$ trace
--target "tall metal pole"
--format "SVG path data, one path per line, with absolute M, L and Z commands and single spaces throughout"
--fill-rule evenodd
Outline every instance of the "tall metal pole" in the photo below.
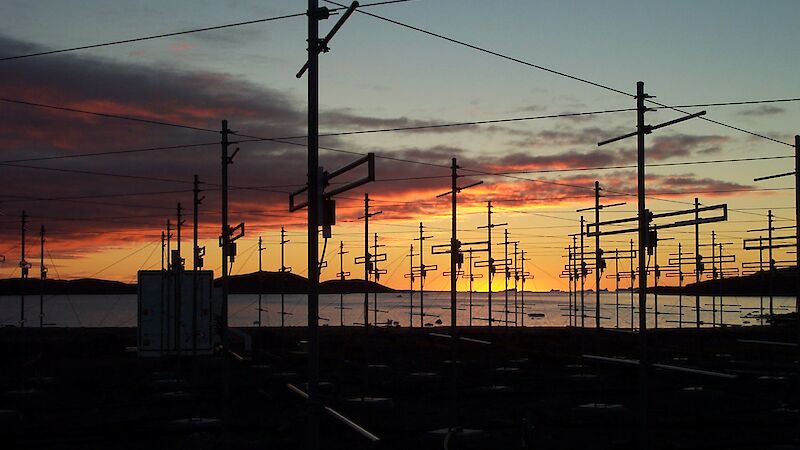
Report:
M 653 246 L 653 273 L 654 289 L 653 293 L 654 299 L 654 329 L 658 329 L 658 322 L 660 314 L 658 308 L 658 283 L 660 276 L 660 272 L 658 262 L 658 238 L 655 238 L 656 241 Z
M 369 198 L 368 193 L 365 193 L 364 200 L 364 253 L 365 257 L 364 266 L 364 278 L 365 282 L 368 282 L 370 278 L 371 268 L 372 263 L 369 248 Z M 369 295 L 365 289 L 364 298 L 364 323 L 365 329 L 368 329 L 369 323 Z
M 344 252 L 343 247 L 344 249 L 343 242 L 344 241 L 340 241 L 339 253 L 340 259 L 340 281 L 345 281 L 345 273 L 343 269 L 343 255 L 347 252 Z M 343 326 L 344 311 L 343 300 L 343 293 L 340 289 L 340 326 Z
M 519 320 L 519 316 L 518 293 L 518 280 L 519 276 L 518 267 L 518 242 L 514 242 L 514 250 L 513 254 L 514 260 L 514 266 L 513 270 L 514 274 L 514 314 L 514 323 L 517 327 Z
M 167 268 L 168 272 L 172 269 L 171 248 L 172 228 L 172 222 L 168 218 L 167 223 L 167 246 L 166 250 Z
M 759 273 L 760 281 L 763 287 L 764 277 L 763 252 L 763 237 L 759 235 Z M 759 311 L 760 325 L 763 325 L 764 317 L 764 300 L 763 289 L 759 289 L 760 297 L 760 306 Z
M 487 240 L 488 244 L 487 248 L 488 256 L 488 271 L 487 275 L 488 281 L 488 291 L 487 295 L 488 301 L 488 325 L 490 329 L 493 323 L 492 302 L 492 285 L 494 270 L 494 261 L 492 257 L 492 204 L 490 199 L 487 203 Z
M 410 251 L 409 255 L 410 263 L 410 268 L 409 277 L 410 281 L 409 298 L 409 328 L 413 328 L 413 303 L 414 281 L 414 262 L 413 264 L 414 251 L 413 242 L 410 246 Z
M 229 334 L 227 328 L 229 283 L 228 270 L 231 234 L 228 219 L 228 167 L 231 162 L 228 153 L 229 144 L 228 139 L 230 131 L 227 120 L 222 120 L 221 127 L 221 244 L 221 275 L 222 279 L 221 300 L 221 333 L 224 379 L 223 386 L 223 435 L 226 442 L 230 435 L 230 410 L 229 403 L 230 399 L 229 366 L 227 353 L 229 349 Z
M 259 275 L 258 277 L 259 281 L 258 300 L 258 313 L 257 326 L 260 328 L 262 325 L 262 302 L 263 280 L 263 249 L 264 251 L 262 235 L 258 237 L 258 271 Z
M 645 450 L 649 449 L 648 432 L 648 400 L 649 392 L 648 373 L 649 365 L 647 345 L 647 333 L 646 310 L 647 299 L 646 252 L 646 246 L 649 228 L 649 213 L 646 208 L 645 195 L 645 135 L 648 131 L 645 124 L 645 113 L 647 109 L 645 105 L 645 100 L 648 96 L 644 93 L 644 82 L 638 81 L 637 86 L 637 190 L 639 228 L 638 232 L 639 280 L 639 311 L 640 361 L 640 384 L 641 422 L 640 449 Z
M 701 261 L 699 235 L 699 198 L 694 198 L 695 218 L 695 282 L 696 289 L 695 300 L 696 322 L 696 328 L 701 328 L 701 311 L 699 287 L 700 279 L 702 270 L 701 269 Z
M 165 329 L 165 317 L 166 313 L 165 300 L 165 281 L 166 277 L 165 266 L 166 238 L 166 234 L 162 229 L 161 236 L 161 271 L 160 308 L 160 330 L 159 334 L 160 340 L 160 355 L 163 356 L 165 347 L 164 345 Z
M 716 282 L 717 278 L 716 255 L 716 236 L 715 231 L 712 230 L 712 245 L 711 243 L 712 251 L 712 284 Z M 716 295 L 714 290 L 713 292 L 713 285 L 712 288 L 712 327 L 717 327 L 716 316 Z
M 423 235 L 424 231 L 422 222 L 420 222 L 419 227 L 419 232 L 420 248 L 419 252 L 420 266 L 420 327 L 424 329 L 424 284 L 425 276 L 424 253 L 424 237 Z
M 524 327 L 525 325 L 525 315 L 526 315 L 524 298 L 525 292 L 525 284 L 526 276 L 524 267 L 525 263 L 525 250 L 522 250 L 521 253 L 520 267 L 521 275 L 521 284 L 520 301 L 522 313 L 521 316 L 521 326 Z
M 600 269 L 601 265 L 600 258 L 601 258 L 600 239 L 599 227 L 600 217 L 600 190 L 599 181 L 595 181 L 594 189 L 595 193 L 595 223 L 598 228 L 597 232 L 595 235 L 595 298 L 596 302 L 595 309 L 595 325 L 598 330 L 600 327 L 600 289 L 601 273 Z
M 469 325 L 471 328 L 472 324 L 473 289 L 473 282 L 474 278 L 473 271 L 473 252 L 469 252 L 469 291 L 468 295 L 469 309 Z
M 182 207 L 179 201 L 176 208 L 177 213 L 176 234 L 176 248 L 179 259 L 181 255 L 181 235 L 182 221 L 183 223 L 182 216 Z
M 724 327 L 724 310 L 725 304 L 723 295 L 722 291 L 722 287 L 724 275 L 723 256 L 723 243 L 719 243 L 719 279 L 718 288 L 720 301 L 719 302 L 719 323 L 720 327 Z
M 44 251 L 45 233 L 45 229 L 44 225 L 41 225 L 40 232 L 40 290 L 39 313 L 39 327 L 43 329 L 44 323 L 44 311 L 43 307 L 44 297 L 44 286 L 46 278 L 47 270 L 44 264 Z
M 635 328 L 634 313 L 634 286 L 636 278 L 636 272 L 634 268 L 634 241 L 632 238 L 630 241 L 630 249 L 631 253 L 630 262 L 630 275 L 631 273 L 630 282 L 630 327 L 632 331 Z
M 319 345 L 318 334 L 319 282 L 318 241 L 320 190 L 318 148 L 319 85 L 318 58 L 320 51 L 322 51 L 318 27 L 319 15 L 318 0 L 308 0 L 308 133 L 308 162 L 307 166 L 308 180 L 308 252 L 307 263 L 309 279 L 308 312 L 308 341 L 309 345 L 308 362 L 308 403 L 309 409 L 308 432 L 308 448 L 314 450 L 319 448 L 319 425 L 321 406 L 319 395 Z
M 585 297 L 584 299 L 585 291 L 586 265 L 584 258 L 584 254 L 585 250 L 584 245 L 584 233 L 585 221 L 583 215 L 580 218 L 580 286 L 580 314 L 581 312 L 580 325 L 583 329 L 585 325 Z
M 25 237 L 27 221 L 27 214 L 23 209 L 21 219 L 21 254 L 20 267 L 21 271 L 20 290 L 20 327 L 25 328 L 25 281 L 28 276 L 28 264 L 26 260 L 26 254 L 25 249 L 26 239 Z
M 283 329 L 285 325 L 285 318 L 286 314 L 285 309 L 285 275 L 286 271 L 285 260 L 285 244 L 289 242 L 286 238 L 285 240 L 286 233 L 285 229 L 282 225 L 281 230 L 281 240 L 280 244 L 281 252 L 281 280 L 280 284 L 281 292 L 280 297 L 281 295 L 281 329 Z
M 200 255 L 198 239 L 199 219 L 199 206 L 202 200 L 199 196 L 200 191 L 199 186 L 199 176 L 195 174 L 193 180 L 193 267 L 192 296 L 192 353 L 195 357 L 197 353 L 197 332 L 198 310 L 197 304 L 198 296 L 198 273 L 200 266 Z
M 769 277 L 769 313 L 771 325 L 775 326 L 773 303 L 773 294 L 774 272 L 775 266 L 773 256 L 773 238 L 772 234 L 773 228 L 773 219 L 772 210 L 768 210 L 768 255 Z
M 458 391 L 457 387 L 458 349 L 457 302 L 457 284 L 459 248 L 460 244 L 457 238 L 457 196 L 458 192 L 457 181 L 458 176 L 457 171 L 458 168 L 456 158 L 452 158 L 451 167 L 451 230 L 450 253 L 450 301 L 451 355 L 452 376 L 451 385 L 451 401 L 452 405 L 451 430 L 455 430 L 458 423 Z
M 508 265 L 508 247 L 509 243 L 508 238 L 508 230 L 506 227 L 504 230 L 504 269 L 504 280 L 505 278 L 504 287 L 504 307 L 505 321 L 504 325 L 507 327 L 509 324 L 509 317 L 508 294 L 509 268 Z
M 616 307 L 615 317 L 616 319 L 615 328 L 619 329 L 619 283 L 620 279 L 619 272 L 619 263 L 620 257 L 618 249 L 615 249 L 615 257 L 616 255 L 615 262 L 615 309 Z
M 364 294 L 363 311 L 364 333 L 364 358 L 363 371 L 364 387 L 362 393 L 362 400 L 368 395 L 369 383 L 369 295 L 366 288 Z M 369 279 L 371 264 L 372 264 L 369 249 L 369 195 L 365 192 L 364 199 L 364 272 L 365 287 Z
M 678 264 L 679 292 L 678 318 L 679 328 L 682 328 L 683 316 L 683 310 L 682 297 L 683 289 L 682 291 L 683 283 L 683 279 L 682 264 L 683 260 L 682 255 L 682 246 L 680 242 L 678 244 Z
M 177 214 L 176 231 L 176 257 L 173 264 L 175 284 L 174 290 L 175 294 L 175 343 L 178 356 L 181 356 L 182 346 L 182 307 L 182 278 L 181 251 L 182 206 L 178 201 L 176 210 Z
M 377 316 L 378 312 L 377 299 L 377 288 L 373 294 L 373 323 L 376 327 L 378 325 L 378 321 Z M 377 286 L 379 276 L 378 269 L 377 260 L 373 262 L 373 278 Z M 379 253 L 378 240 L 378 233 L 374 233 L 374 255 L 377 255 Z

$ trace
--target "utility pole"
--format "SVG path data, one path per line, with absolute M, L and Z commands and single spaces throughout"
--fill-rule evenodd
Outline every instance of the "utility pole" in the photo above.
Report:
M 596 225 L 595 242 L 595 307 L 595 322 L 596 328 L 600 329 L 600 284 L 601 276 L 605 268 L 605 261 L 602 257 L 603 251 L 600 246 L 600 238 L 599 225 Z M 581 212 L 590 210 L 594 210 L 595 216 L 595 224 L 600 224 L 600 210 L 603 209 L 627 204 L 623 202 L 605 205 L 601 205 L 600 202 L 602 188 L 600 186 L 599 181 L 594 181 L 595 203 L 593 207 L 579 209 L 575 212 Z
M 20 291 L 20 327 L 25 328 L 25 281 L 28 277 L 30 265 L 26 260 L 25 246 L 26 242 L 25 236 L 27 223 L 27 215 L 25 210 L 23 209 L 21 219 L 21 257 L 19 265 L 21 270 Z
M 202 192 L 199 187 L 200 183 L 198 175 L 196 173 L 193 178 L 193 253 L 193 270 L 192 293 L 192 354 L 194 358 L 197 353 L 197 347 L 198 295 L 198 290 L 199 276 L 198 271 L 203 267 L 203 261 L 202 259 L 205 254 L 205 247 L 199 248 L 199 207 L 205 197 L 200 197 L 200 192 Z
M 228 274 L 228 265 L 230 246 L 230 227 L 228 221 L 228 167 L 232 162 L 232 158 L 228 154 L 229 144 L 228 140 L 230 132 L 227 120 L 222 120 L 221 127 L 221 231 L 220 239 L 221 253 L 221 276 L 222 280 L 221 299 L 221 332 L 223 368 L 223 427 L 223 439 L 228 439 L 230 435 L 230 369 L 228 360 L 229 340 L 227 327 L 229 283 Z
M 630 320 L 631 330 L 633 330 L 635 325 L 634 320 L 634 287 L 636 280 L 636 272 L 634 266 L 635 253 L 634 248 L 634 241 L 632 238 L 630 241 L 630 250 L 631 254 L 630 263 L 630 271 L 631 275 L 630 280 L 630 311 L 631 309 Z
M 515 311 L 514 322 L 515 326 L 518 326 L 519 322 L 519 315 L 518 292 L 518 283 L 519 279 L 518 266 L 518 246 L 519 242 L 515 240 L 514 244 L 513 261 L 514 285 L 514 313 Z
M 682 270 L 682 266 L 679 262 L 678 267 L 679 289 L 679 328 L 682 328 L 683 319 L 683 306 L 682 302 L 683 286 L 684 276 Z M 682 252 L 682 246 L 680 242 L 678 244 L 678 259 L 680 262 L 683 258 Z
M 263 252 L 265 249 L 263 246 L 263 241 L 262 236 L 259 236 L 258 241 L 258 265 L 259 281 L 258 304 L 258 315 L 257 326 L 260 328 L 262 325 L 262 302 L 263 280 Z
M 572 271 L 572 285 L 573 285 L 571 302 L 570 307 L 570 318 L 571 326 L 577 326 L 577 318 L 576 314 L 577 310 L 577 299 L 578 281 L 579 273 L 577 261 L 577 236 L 572 234 L 572 253 L 571 257 Z
M 508 293 L 508 283 L 510 275 L 509 273 L 508 256 L 508 247 L 509 243 L 508 236 L 508 230 L 506 227 L 504 230 L 504 276 L 504 307 L 505 321 L 504 325 L 507 327 L 509 324 L 509 316 Z
M 638 248 L 639 270 L 639 318 L 640 328 L 639 332 L 640 354 L 639 366 L 640 370 L 640 440 L 639 449 L 644 450 L 649 449 L 648 394 L 649 386 L 648 375 L 650 363 L 647 348 L 647 335 L 646 312 L 647 294 L 646 257 L 645 250 L 649 243 L 648 238 L 652 213 L 646 209 L 645 186 L 645 135 L 657 129 L 678 123 L 704 115 L 705 111 L 687 115 L 656 125 L 645 124 L 645 113 L 650 110 L 645 105 L 646 100 L 653 97 L 644 92 L 644 83 L 640 81 L 636 85 L 637 89 L 636 98 L 637 120 L 636 131 L 600 142 L 598 146 L 604 145 L 634 136 L 637 138 L 637 203 L 639 250 Z
M 369 193 L 364 193 L 364 215 L 358 218 L 364 220 L 364 257 L 354 259 L 356 264 L 364 263 L 364 281 L 366 286 L 372 271 L 372 259 L 369 250 L 369 218 L 381 214 L 383 211 L 370 212 L 370 204 Z M 364 353 L 363 376 L 364 385 L 362 393 L 362 400 L 368 395 L 369 383 L 369 292 L 365 287 L 363 307 L 364 343 Z
M 712 251 L 712 285 L 716 282 L 717 278 L 716 257 L 716 251 L 715 253 L 716 245 L 716 235 L 714 230 L 712 230 L 712 241 L 711 245 Z M 712 290 L 712 327 L 716 328 L 716 297 L 714 292 Z
M 415 268 L 413 258 L 415 256 L 413 242 L 410 246 L 410 251 L 408 255 L 410 263 L 409 269 L 409 273 L 404 275 L 407 279 L 408 277 L 410 281 L 409 292 L 409 328 L 413 328 L 413 296 L 414 288 Z
M 491 329 L 494 320 L 492 314 L 492 295 L 493 291 L 492 286 L 493 277 L 496 271 L 496 269 L 492 255 L 492 229 L 496 227 L 508 225 L 507 223 L 495 224 L 492 223 L 492 203 L 490 199 L 487 203 L 487 225 L 476 227 L 480 229 L 486 228 L 487 232 L 487 265 L 488 291 L 487 295 L 488 305 L 488 325 Z
M 580 289 L 580 314 L 581 312 L 580 325 L 583 329 L 585 325 L 585 297 L 584 299 L 585 291 L 585 281 L 587 273 L 586 264 L 584 260 L 584 256 L 585 250 L 584 245 L 585 221 L 583 216 L 580 217 Z
M 619 268 L 619 250 L 615 248 L 615 305 L 616 309 L 615 318 L 616 319 L 615 328 L 619 329 L 619 283 L 620 279 Z
M 773 303 L 773 287 L 775 271 L 775 263 L 773 257 L 773 216 L 771 208 L 768 212 L 768 255 L 769 275 L 768 279 L 769 291 L 769 309 L 770 323 L 773 327 L 775 325 Z M 797 319 L 800 320 L 800 315 Z
M 521 321 L 521 326 L 525 327 L 525 317 L 526 313 L 525 306 L 525 282 L 527 278 L 530 274 L 525 271 L 525 261 L 531 259 L 525 257 L 525 250 L 521 250 L 520 266 L 521 287 L 520 300 L 522 312 Z
M 169 218 L 167 221 L 167 247 L 166 251 L 167 267 L 167 271 L 170 271 L 172 268 L 171 246 L 172 230 L 172 223 Z
M 344 251 L 343 241 L 340 241 L 339 251 L 338 254 L 340 258 L 340 270 L 337 274 L 337 278 L 338 276 L 341 282 L 345 281 L 346 277 L 350 275 L 350 272 L 345 272 L 343 266 L 343 255 L 349 253 L 349 252 Z M 340 313 L 340 326 L 343 326 L 344 312 L 345 308 L 343 304 L 343 298 L 344 294 L 340 291 L 340 307 L 339 305 Z
M 182 207 L 180 202 L 178 201 L 176 211 L 177 211 L 176 234 L 176 246 L 178 258 L 180 258 L 181 254 L 181 228 L 183 224 L 182 215 Z
M 44 251 L 45 233 L 45 229 L 44 225 L 41 225 L 40 232 L 40 291 L 39 314 L 39 327 L 43 329 L 44 323 L 44 311 L 43 307 L 44 299 L 44 287 L 45 281 L 47 277 L 47 268 L 44 263 Z
M 468 295 L 469 309 L 469 325 L 471 328 L 472 324 L 473 289 L 474 274 L 473 271 L 473 252 L 469 252 L 469 291 Z
M 424 283 L 426 276 L 427 270 L 435 270 L 437 267 L 429 267 L 424 264 L 424 241 L 433 237 L 433 236 L 424 236 L 424 227 L 422 222 L 419 223 L 419 237 L 414 240 L 419 240 L 420 244 L 419 257 L 420 263 L 419 267 L 420 283 L 420 327 L 424 329 L 424 320 L 425 316 L 424 307 Z
M 183 337 L 182 334 L 182 304 L 183 300 L 182 295 L 182 277 L 183 267 L 181 255 L 181 229 L 183 224 L 182 215 L 182 206 L 178 201 L 176 210 L 177 214 L 176 229 L 176 251 L 173 257 L 173 263 L 175 286 L 174 285 L 175 303 L 175 343 L 178 357 L 181 356 L 182 345 L 181 345 Z
M 374 280 L 376 284 L 379 283 L 380 275 L 387 273 L 386 269 L 378 269 L 378 261 L 385 261 L 387 255 L 384 253 L 379 253 L 379 248 L 385 245 L 378 245 L 378 233 L 374 233 L 374 239 L 372 259 L 373 263 L 372 271 Z M 376 327 L 378 323 L 377 315 L 379 311 L 377 300 L 377 288 L 373 293 L 373 323 Z
M 432 253 L 450 253 L 450 294 L 451 366 L 452 373 L 451 388 L 451 432 L 458 430 L 458 363 L 458 342 L 460 338 L 458 334 L 457 311 L 457 278 L 459 274 L 459 270 L 463 262 L 462 244 L 457 237 L 457 195 L 463 190 L 483 183 L 480 181 L 460 188 L 457 183 L 459 177 L 456 157 L 451 159 L 451 190 L 437 196 L 439 198 L 449 195 L 451 196 L 451 235 L 449 245 L 437 246 L 432 247 Z M 422 224 L 420 224 L 420 246 L 423 242 L 423 235 Z M 424 267 L 421 260 L 421 267 Z
M 695 222 L 695 286 L 699 287 L 700 279 L 703 272 L 703 268 L 702 257 L 700 253 L 699 228 L 699 198 L 694 198 Z M 698 291 L 696 287 L 695 301 L 696 321 L 696 328 L 701 328 L 701 310 L 699 289 Z
M 281 237 L 280 241 L 281 255 L 281 265 L 280 269 L 281 275 L 281 280 L 280 284 L 281 288 L 281 329 L 283 329 L 285 325 L 285 317 L 287 314 L 285 311 L 285 273 L 287 272 L 287 268 L 285 265 L 285 244 L 291 241 L 286 239 L 286 232 L 284 227 L 282 225 L 281 230 Z

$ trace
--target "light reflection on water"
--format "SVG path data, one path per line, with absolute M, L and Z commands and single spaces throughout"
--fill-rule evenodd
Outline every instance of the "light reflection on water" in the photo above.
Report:
M 44 297 L 45 323 L 66 327 L 136 327 L 136 295 L 54 295 Z M 524 316 L 524 326 L 564 326 L 569 324 L 568 311 L 568 293 L 525 293 L 525 311 L 538 317 Z M 760 297 L 725 297 L 724 323 L 738 325 L 759 325 Z M 388 320 L 409 326 L 409 294 L 405 293 L 378 294 L 378 322 L 384 323 Z M 230 295 L 229 322 L 232 326 L 253 326 L 258 318 L 258 295 Z M 444 326 L 450 324 L 450 294 L 446 292 L 426 292 L 424 297 L 425 307 L 425 323 L 433 324 L 439 319 Z M 679 295 L 658 295 L 659 312 L 658 327 L 679 327 Z M 285 296 L 286 326 L 306 325 L 306 295 L 288 294 Z M 343 319 L 345 326 L 363 322 L 364 294 L 348 294 L 343 296 Z M 339 294 L 320 295 L 320 324 L 336 326 L 340 324 Z M 0 326 L 15 325 L 19 323 L 20 296 L 0 296 Z M 280 325 L 280 295 L 262 295 L 262 324 L 267 327 Z M 601 294 L 601 324 L 605 327 L 617 327 L 616 295 L 612 292 Z M 630 328 L 631 320 L 638 326 L 638 313 L 630 309 L 631 297 L 629 292 L 620 292 L 619 328 Z M 487 293 L 473 293 L 472 325 L 486 325 L 487 311 Z M 39 326 L 39 296 L 26 296 L 26 326 Z M 694 296 L 682 296 L 683 322 L 693 326 L 695 321 Z M 461 291 L 458 295 L 459 308 L 457 312 L 459 325 L 469 325 L 468 294 Z M 719 305 L 719 297 L 702 296 L 700 300 L 702 321 L 710 325 L 712 318 L 711 305 L 713 300 Z M 593 327 L 595 323 L 594 293 L 585 293 L 585 326 Z M 773 297 L 774 311 L 779 314 L 794 310 L 795 297 Z M 505 319 L 505 298 L 503 293 L 493 293 L 493 319 Z M 414 327 L 420 326 L 419 293 L 413 295 Z M 648 301 L 648 327 L 654 327 L 654 297 L 650 294 Z M 514 324 L 514 295 L 509 293 L 509 320 Z M 517 323 L 522 324 L 521 296 L 517 295 L 519 316 Z M 369 294 L 370 307 L 369 320 L 373 321 L 373 294 Z M 765 297 L 763 301 L 766 314 L 769 299 Z M 496 320 L 495 325 L 505 324 Z

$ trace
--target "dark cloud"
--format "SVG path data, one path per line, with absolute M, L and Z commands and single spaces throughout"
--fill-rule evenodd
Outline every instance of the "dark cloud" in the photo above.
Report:
M 759 117 L 775 115 L 784 113 L 786 110 L 783 108 L 771 105 L 762 105 L 757 107 L 743 110 L 737 112 L 737 115 L 743 116 L 754 117 Z
M 191 206 L 191 181 L 194 174 L 199 175 L 206 198 L 201 207 L 201 237 L 218 236 L 220 163 L 219 134 L 83 115 L 0 102 L 0 161 L 195 143 L 211 143 L 203 147 L 20 163 L 2 167 L 4 188 L 0 196 L 0 235 L 8 242 L 17 242 L 19 210 L 27 209 L 32 229 L 44 223 L 53 234 L 52 244 L 62 258 L 145 240 L 157 240 L 167 218 L 173 219 L 178 200 L 187 212 Z M 232 75 L 116 62 L 73 53 L 6 62 L 6 70 L 0 72 L 0 97 L 177 123 L 217 130 L 222 119 L 228 119 L 230 128 L 253 136 L 303 136 L 306 132 L 305 103 L 269 86 L 257 85 Z M 358 152 L 374 151 L 381 155 L 376 168 L 378 181 L 367 188 L 378 205 L 386 205 L 384 218 L 398 220 L 442 213 L 443 207 L 434 197 L 449 189 L 449 160 L 456 156 L 466 175 L 470 170 L 495 171 L 632 164 L 636 159 L 629 149 L 580 151 L 570 150 L 543 155 L 531 154 L 529 147 L 595 145 L 598 140 L 630 130 L 587 127 L 582 129 L 558 128 L 541 132 L 516 134 L 532 141 L 527 145 L 518 145 L 514 153 L 503 153 L 501 149 L 484 149 L 480 158 L 456 146 L 402 147 L 398 150 L 361 148 L 338 137 L 326 137 L 323 146 Z M 288 213 L 288 193 L 305 184 L 307 151 L 304 146 L 267 142 L 234 142 L 241 150 L 230 168 L 230 222 L 246 221 L 251 229 L 303 223 L 305 212 Z M 441 122 L 400 117 L 382 118 L 362 116 L 348 110 L 325 111 L 322 122 L 336 130 L 430 125 Z M 671 135 L 654 139 L 649 150 L 652 159 L 660 160 L 720 146 L 726 141 L 722 137 Z M 464 192 L 463 202 L 481 201 L 488 197 L 517 199 L 526 203 L 531 196 L 531 183 L 486 175 L 486 184 Z M 537 183 L 535 191 L 542 202 L 559 203 L 551 198 L 583 196 L 587 191 L 557 184 Z M 340 221 L 357 220 L 365 187 L 337 199 Z M 678 177 L 661 182 L 666 189 L 683 190 L 711 186 L 715 180 Z M 36 46 L 0 37 L 0 56 L 21 54 L 40 50 Z M 356 159 L 358 155 L 322 150 L 320 159 L 325 168 L 334 168 Z M 608 178 L 608 185 L 635 191 L 635 177 L 625 172 Z M 565 178 L 567 184 L 581 183 L 591 187 L 593 175 L 578 179 Z M 490 132 L 513 134 L 509 129 L 499 126 Z

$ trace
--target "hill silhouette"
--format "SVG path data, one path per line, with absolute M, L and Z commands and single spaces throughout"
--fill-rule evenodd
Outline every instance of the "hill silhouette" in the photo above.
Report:
M 260 277 L 258 272 L 232 276 L 230 278 L 230 294 L 256 294 L 260 291 L 265 294 L 278 294 L 282 292 L 290 294 L 303 294 L 308 292 L 308 282 L 307 278 L 288 272 L 273 272 L 263 271 Z M 137 294 L 137 284 L 98 279 L 87 278 L 72 280 L 61 280 L 49 279 L 44 281 L 44 295 L 106 295 Z M 375 282 L 356 279 L 350 280 L 328 280 L 320 283 L 320 293 L 326 294 L 374 292 L 382 293 L 395 292 L 395 290 Z M 20 295 L 21 278 L 0 279 L 0 295 Z M 42 281 L 37 278 L 30 278 L 25 281 L 25 295 L 38 295 L 41 291 Z M 215 279 L 215 285 L 220 286 L 221 279 Z

